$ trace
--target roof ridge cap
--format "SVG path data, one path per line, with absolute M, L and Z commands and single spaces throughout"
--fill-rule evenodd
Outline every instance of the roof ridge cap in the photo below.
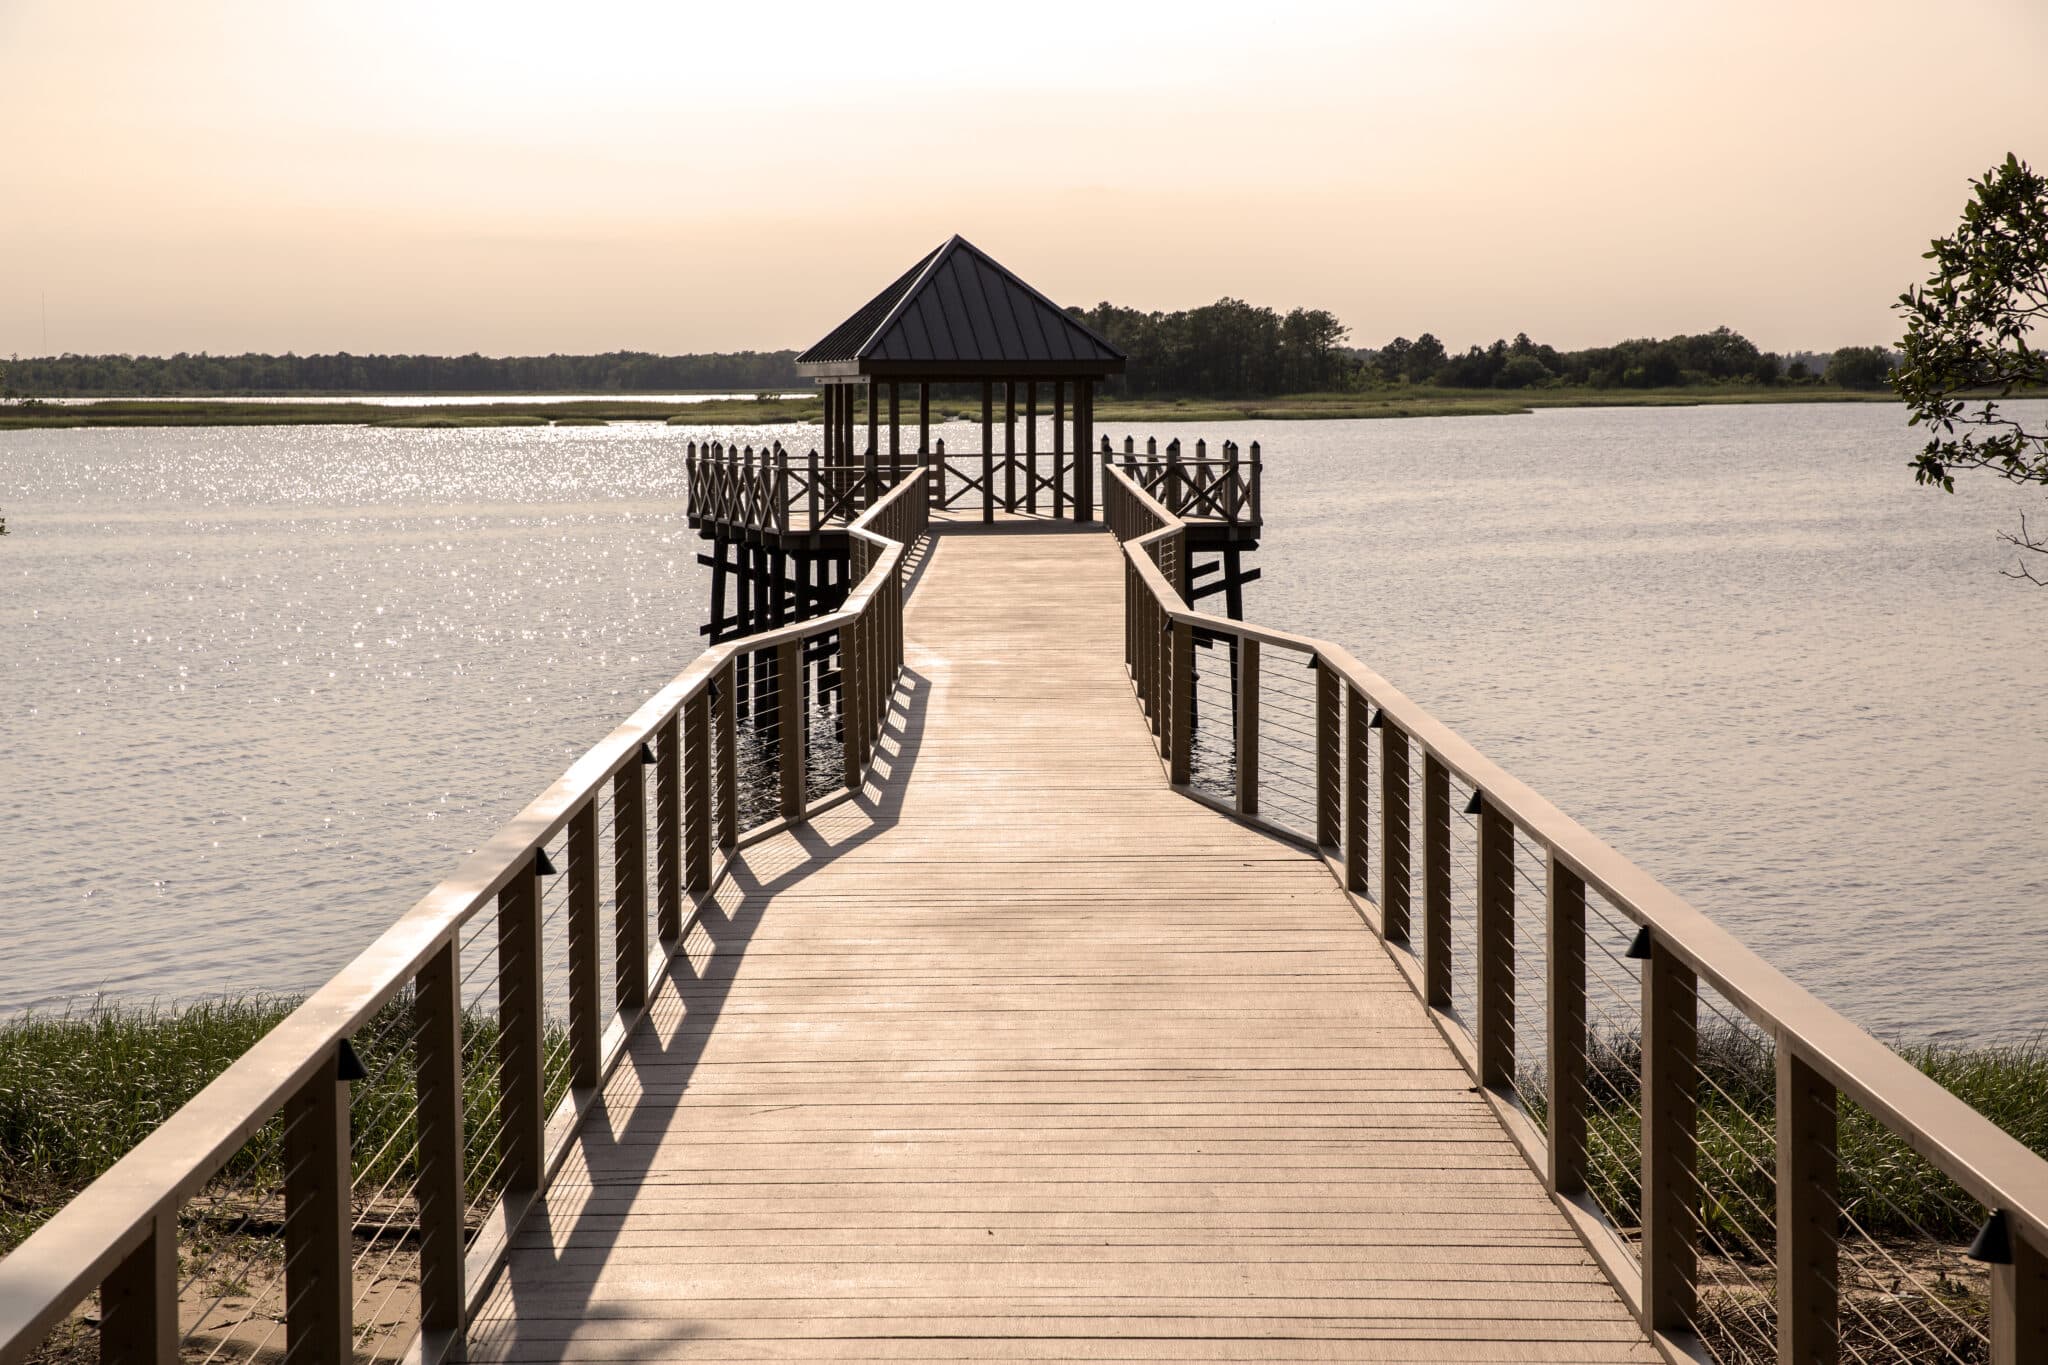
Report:
M 948 248 L 957 243 L 1038 302 L 1048 308 L 1064 322 L 1077 330 L 1100 346 L 1111 355 L 1123 359 L 1128 359 L 1125 353 L 991 256 L 959 234 L 955 234 Z
M 886 315 L 851 352 L 857 362 L 867 351 L 900 316 L 925 283 L 958 246 L 965 244 L 965 240 L 959 233 L 953 233 L 948 240 L 928 255 L 924 264 L 893 304 Z

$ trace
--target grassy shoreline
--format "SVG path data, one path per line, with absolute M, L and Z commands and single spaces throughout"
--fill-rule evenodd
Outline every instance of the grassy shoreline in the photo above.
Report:
M 6 1253 L 298 1006 L 297 996 L 258 996 L 196 1002 L 182 1008 L 113 1005 L 59 1014 L 29 1014 L 0 1022 L 0 1254 Z M 1715 1198 L 1708 1217 L 1727 1231 L 1769 1236 L 1751 1213 L 1773 1207 L 1768 1171 L 1775 1096 L 1774 1060 L 1768 1039 L 1749 1030 L 1702 1029 L 1699 1065 L 1712 1084 L 1703 1099 L 1702 1145 L 1743 1180 Z M 1845 1102 L 1842 1141 L 1844 1194 L 1865 1208 L 1874 1228 L 1891 1221 L 1966 1240 L 1976 1223 L 1957 1211 L 1969 1201 L 1869 1116 Z M 1905 1058 L 2031 1148 L 2048 1156 L 2048 1041 L 1973 1046 L 1901 1046 Z M 366 1116 L 399 1129 L 410 1125 L 409 1066 L 393 1064 L 408 1056 L 410 998 L 401 996 L 356 1036 L 374 1080 L 357 1087 L 358 1150 L 383 1150 L 375 1135 L 360 1132 Z M 1620 1035 L 1599 1039 L 1587 1079 L 1598 1113 L 1628 1113 L 1640 1105 L 1638 1039 Z M 1626 1219 L 1637 1203 L 1632 1136 L 1595 1115 L 1592 1137 L 1594 1187 L 1610 1209 Z M 474 1011 L 465 1021 L 466 1050 L 489 1056 L 496 1021 Z M 470 1077 L 469 1107 L 474 1115 L 492 1108 L 488 1073 Z M 1517 1080 L 1541 1124 L 1542 1075 L 1532 1070 Z M 276 1156 L 254 1143 L 237 1160 L 260 1168 Z
M 0 1255 L 6 1254 L 298 1005 L 293 996 L 201 1001 L 182 1009 L 122 1007 L 0 1021 Z M 1844 1101 L 1841 1114 L 1842 1270 L 1845 1342 L 1913 1359 L 1975 1359 L 1967 1323 L 1983 1319 L 1989 1292 L 1983 1269 L 1960 1256 L 1981 1214 L 1966 1196 L 1857 1105 Z M 1768 1351 L 1774 1343 L 1775 1063 L 1768 1037 L 1749 1028 L 1717 1026 L 1700 1034 L 1701 1330 L 1727 1354 Z M 251 1320 L 260 1332 L 280 1311 L 283 1144 L 278 1119 L 257 1132 L 180 1214 L 180 1272 L 227 1309 L 225 1340 Z M 412 1123 L 412 1000 L 403 993 L 358 1030 L 354 1041 L 370 1077 L 356 1085 L 351 1105 L 356 1258 L 382 1254 L 378 1284 L 417 1285 L 416 1254 L 404 1236 L 417 1142 Z M 1631 1243 L 1640 1201 L 1634 1116 L 1641 1108 L 1639 1040 L 1624 1033 L 1597 1036 L 1587 1074 L 1589 1192 Z M 1909 1060 L 2036 1151 L 2048 1154 L 2048 1047 L 2037 1041 L 2013 1046 L 1903 1048 Z M 463 1019 L 469 1222 L 476 1227 L 495 1195 L 496 1019 L 474 1008 Z M 96 1301 L 88 1295 L 33 1359 L 67 1365 L 97 1358 Z M 567 1040 L 557 1020 L 547 1024 L 549 1107 L 567 1088 Z M 402 1346 L 416 1322 L 402 1293 L 398 1308 L 365 1330 Z M 1526 1070 L 1515 1083 L 1543 1124 L 1541 1073 Z
M 85 404 L 0 404 L 0 430 L 119 426 L 364 425 L 392 428 L 456 428 L 649 422 L 696 426 L 820 421 L 821 405 L 818 397 L 720 400 L 686 404 L 621 397 L 615 400 L 509 400 L 503 403 L 427 404 L 397 408 L 348 399 L 261 402 L 233 399 L 174 401 L 144 398 L 108 398 Z M 1573 388 L 1510 391 L 1407 388 L 1249 399 L 1211 398 L 1100 399 L 1096 406 L 1096 425 L 1146 421 L 1312 420 L 1475 415 L 1522 415 L 1550 407 L 1625 407 L 1897 401 L 1890 394 L 1809 386 L 1698 386 L 1649 390 Z M 979 420 L 979 405 L 974 400 L 934 399 L 932 416 Z

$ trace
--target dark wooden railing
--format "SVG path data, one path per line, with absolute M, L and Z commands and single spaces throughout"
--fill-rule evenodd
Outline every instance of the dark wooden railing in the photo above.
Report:
M 902 615 L 906 552 L 929 525 L 924 471 L 907 476 L 850 526 L 857 584 L 836 613 L 711 647 L 498 832 L 352 962 L 0 1262 L 0 1363 L 27 1359 L 54 1329 L 92 1330 L 76 1308 L 97 1290 L 99 1357 L 124 1362 L 175 1361 L 185 1349 L 255 1360 L 282 1353 L 293 1362 L 460 1358 L 466 1328 L 517 1230 L 544 1192 L 696 919 L 727 875 L 734 851 L 859 790 L 874 755 L 903 657 Z M 763 770 L 741 760 L 753 737 L 735 720 L 736 659 L 774 660 L 776 737 Z M 839 687 L 807 686 L 804 645 L 836 636 Z M 820 794 L 813 747 L 838 737 L 844 791 Z
M 1222 441 L 1217 456 L 1210 456 L 1206 440 L 1197 440 L 1192 456 L 1185 456 L 1179 439 L 1170 440 L 1162 454 L 1155 439 L 1147 439 L 1143 452 L 1137 450 L 1135 439 L 1126 436 L 1121 453 L 1114 450 L 1109 437 L 1104 436 L 1100 453 L 1105 469 L 1114 465 L 1171 514 L 1185 521 L 1210 521 L 1257 527 L 1261 521 L 1260 487 L 1262 475 L 1261 448 L 1255 440 L 1243 454 L 1234 441 Z
M 1185 603 L 1189 527 L 1128 468 L 1105 475 L 1105 516 L 1126 551 L 1126 662 L 1170 781 L 1188 796 L 1317 849 L 1379 937 L 1562 1212 L 1669 1359 L 2048 1360 L 2048 1162 L 1784 975 L 1471 746 L 1336 644 L 1191 610 Z M 1760 1096 L 1730 1096 L 1745 1067 L 1765 1077 Z M 1936 1213 L 1904 1206 L 1907 1189 L 1932 1190 Z
M 780 444 L 758 447 L 690 442 L 686 449 L 685 462 L 688 515 L 692 525 L 708 525 L 733 531 L 789 533 L 849 525 L 866 510 L 884 485 L 863 464 L 829 465 L 821 463 L 816 449 L 797 461 Z

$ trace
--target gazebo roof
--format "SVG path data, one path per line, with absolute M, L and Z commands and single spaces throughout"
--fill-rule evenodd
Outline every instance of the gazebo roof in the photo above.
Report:
M 1123 372 L 1126 355 L 956 233 L 797 359 L 798 372 L 823 379 L 865 376 L 935 379 L 1001 378 L 1020 379 L 1100 376 Z

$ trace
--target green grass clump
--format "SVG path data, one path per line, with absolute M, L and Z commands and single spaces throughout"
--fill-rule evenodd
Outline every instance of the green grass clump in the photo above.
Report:
M 1731 1251 L 1752 1242 L 1766 1250 L 1773 1246 L 1775 1206 L 1775 1057 L 1771 1041 L 1750 1029 L 1701 1029 L 1698 1052 L 1700 1074 L 1699 1172 L 1709 1227 Z M 1838 1106 L 1839 1200 L 1873 1236 L 1969 1241 L 1983 1213 L 1974 1200 L 1863 1108 L 1844 1098 Z M 1900 1049 L 1906 1059 L 2033 1151 L 2048 1157 L 2048 1047 L 2037 1041 L 1998 1046 L 1919 1045 Z M 1640 1212 L 1640 1037 L 1609 1034 L 1597 1040 L 1587 1079 L 1589 1186 L 1602 1207 L 1623 1227 L 1633 1226 Z M 1543 1076 L 1531 1073 L 1518 1084 L 1542 1119 Z
M 212 1080 L 301 1003 L 290 997 L 261 996 L 196 1003 L 179 1009 L 108 1006 L 72 1013 L 25 1016 L 0 1024 L 0 1255 L 8 1252 Z M 408 1187 L 414 1163 L 412 997 L 405 990 L 363 1025 L 351 1040 L 370 1075 L 351 1089 L 351 1125 L 357 1191 Z M 497 1021 L 488 1011 L 465 1010 L 463 1029 L 467 1171 L 473 1199 L 492 1193 L 499 1108 L 496 1067 Z M 274 1117 L 232 1156 L 215 1183 L 256 1199 L 282 1188 L 282 1123 Z M 545 1029 L 547 1105 L 550 1111 L 568 1089 L 567 1027 L 551 1019 Z

